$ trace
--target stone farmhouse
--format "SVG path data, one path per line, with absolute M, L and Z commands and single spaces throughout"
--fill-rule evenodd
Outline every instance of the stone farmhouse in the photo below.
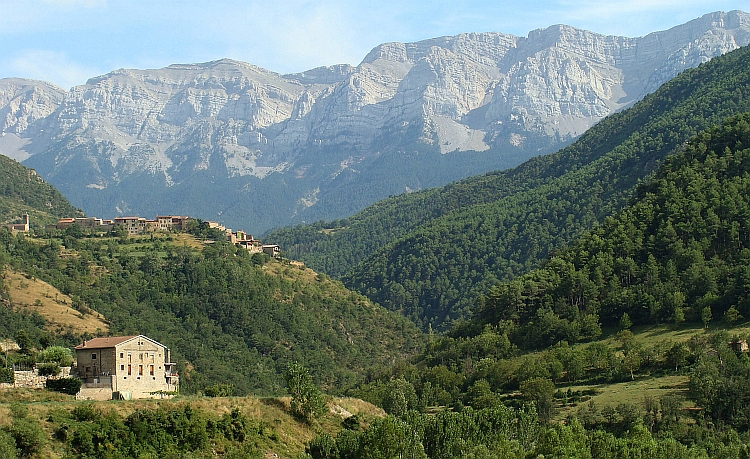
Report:
M 105 337 L 88 340 L 75 347 L 77 364 L 76 371 L 83 384 L 77 397 L 81 399 L 104 400 L 115 398 L 154 398 L 162 396 L 164 392 L 176 392 L 179 386 L 179 377 L 171 358 L 170 349 L 158 342 L 143 335 L 131 336 Z

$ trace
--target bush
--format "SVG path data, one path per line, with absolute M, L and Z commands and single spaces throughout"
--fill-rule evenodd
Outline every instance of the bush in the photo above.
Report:
M 6 383 L 13 384 L 15 380 L 14 379 L 14 372 L 12 368 L 0 368 L 0 383 Z
M 230 384 L 217 384 L 212 386 L 206 387 L 203 391 L 204 395 L 211 397 L 225 397 L 232 396 L 234 392 L 234 386 Z
M 10 427 L 7 427 L 8 431 L 15 441 L 15 445 L 21 452 L 21 457 L 27 457 L 39 452 L 45 441 L 46 435 L 37 421 L 25 417 L 14 419 Z
M 41 363 L 36 366 L 39 376 L 56 376 L 60 373 L 61 369 L 59 364 L 55 362 L 47 362 L 45 363 Z
M 0 458 L 14 458 L 18 456 L 18 451 L 16 447 L 15 441 L 11 434 L 3 430 L 0 430 Z
M 69 378 L 51 379 L 46 380 L 46 387 L 51 390 L 71 395 L 77 394 L 81 387 L 82 383 L 78 378 L 68 377 Z

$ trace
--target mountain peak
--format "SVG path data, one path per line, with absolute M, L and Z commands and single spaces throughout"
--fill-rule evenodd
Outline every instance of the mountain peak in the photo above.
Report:
M 261 231 L 300 219 L 342 217 L 382 197 L 431 186 L 494 169 L 512 167 L 527 158 L 557 150 L 609 114 L 628 106 L 686 69 L 750 42 L 750 22 L 745 12 L 717 12 L 681 26 L 639 38 L 605 36 L 562 24 L 531 32 L 526 38 L 493 32 L 459 34 L 409 43 L 389 42 L 374 47 L 358 66 L 336 65 L 283 76 L 248 63 L 225 58 L 202 63 L 178 64 L 151 70 L 121 69 L 96 77 L 64 94 L 44 87 L 35 92 L 15 89 L 0 99 L 0 119 L 14 136 L 0 142 L 0 152 L 27 161 L 78 205 L 92 203 L 87 213 L 113 215 L 119 210 L 147 214 L 162 212 L 152 193 L 169 202 L 196 206 L 171 211 L 220 219 L 227 225 Z M 448 157 L 406 167 L 398 174 L 382 177 L 384 161 L 395 167 L 408 151 L 428 152 L 420 161 L 433 154 Z M 146 180 L 152 183 L 151 190 L 129 189 Z M 373 184 L 360 185 L 368 175 Z M 218 192 L 223 198 L 205 198 Z

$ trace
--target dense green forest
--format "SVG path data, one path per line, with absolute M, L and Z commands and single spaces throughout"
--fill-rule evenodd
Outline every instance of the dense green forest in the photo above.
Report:
M 274 260 L 262 254 L 253 255 L 220 239 L 199 251 L 170 242 L 171 237 L 162 235 L 140 238 L 90 237 L 74 225 L 59 235 L 35 238 L 0 230 L 0 263 L 49 283 L 73 298 L 72 306 L 80 311 L 95 310 L 107 317 L 112 335 L 146 334 L 170 347 L 180 366 L 182 389 L 188 394 L 219 383 L 232 385 L 236 394 L 255 393 L 277 393 L 283 386 L 282 373 L 291 362 L 303 360 L 321 386 L 332 393 L 357 383 L 370 365 L 383 364 L 413 354 L 420 346 L 419 332 L 408 320 L 374 305 L 362 296 L 346 290 L 340 283 L 301 267 Z M 28 326 L 38 322 L 9 309 L 3 313 L 13 318 L 15 326 Z M 69 345 L 81 338 L 76 336 L 51 337 Z M 38 341 L 44 335 L 35 327 L 27 334 Z M 14 337 L 12 328 L 2 326 L 5 337 Z
M 629 109 L 602 120 L 568 148 L 551 155 L 535 158 L 512 170 L 468 179 L 443 188 L 391 198 L 344 220 L 280 230 L 268 235 L 268 239 L 282 244 L 290 257 L 302 259 L 315 269 L 343 278 L 345 284 L 392 310 L 398 310 L 424 328 L 444 329 L 452 320 L 470 315 L 477 297 L 492 286 L 533 269 L 555 249 L 562 246 L 622 208 L 634 195 L 635 186 L 652 172 L 670 154 L 701 130 L 720 123 L 726 118 L 750 109 L 750 49 L 743 48 L 687 71 Z
M 22 214 L 28 212 L 31 218 L 31 222 L 34 227 L 41 227 L 45 224 L 54 222 L 61 217 L 83 216 L 82 212 L 72 206 L 62 194 L 46 182 L 32 170 L 5 156 L 0 154 L 0 224 L 20 222 Z
M 713 320 L 732 324 L 750 315 L 750 112 L 730 119 L 721 126 L 702 132 L 662 165 L 653 179 L 638 188 L 636 202 L 571 244 L 555 252 L 541 267 L 509 282 L 493 286 L 479 301 L 472 320 L 456 323 L 445 336 L 432 337 L 424 353 L 411 364 L 385 370 L 357 394 L 380 404 L 392 379 L 405 377 L 424 405 L 449 405 L 459 401 L 475 406 L 494 400 L 505 391 L 518 389 L 528 379 L 541 378 L 555 382 L 597 378 L 611 382 L 632 377 L 636 371 L 679 369 L 676 355 L 687 362 L 688 349 L 664 347 L 665 342 L 646 350 L 637 345 L 630 334 L 618 335 L 623 349 L 619 350 L 599 343 L 586 347 L 571 347 L 575 343 L 599 338 L 603 325 L 627 331 L 634 324 L 672 323 L 677 326 L 687 321 L 707 325 Z M 718 350 L 730 340 L 727 335 L 711 343 L 693 343 L 691 361 L 697 361 L 708 346 Z M 546 349 L 543 353 L 513 360 L 521 350 Z M 471 395 L 475 385 L 482 382 L 478 397 Z
M 518 337 L 513 341 L 528 347 L 546 347 L 561 340 L 578 341 L 586 316 L 594 316 L 606 325 L 616 325 L 625 313 L 634 324 L 692 321 L 699 322 L 703 313 L 710 317 L 723 317 L 731 307 L 744 317 L 750 317 L 750 158 L 750 113 L 729 119 L 723 126 L 705 131 L 687 144 L 680 154 L 669 157 L 649 184 L 637 188 L 637 201 L 615 217 L 607 217 L 602 224 L 567 248 L 552 253 L 542 268 L 490 289 L 478 309 L 476 319 L 480 324 L 512 324 Z
M 651 340 L 630 331 L 634 323 L 672 322 L 675 328 L 685 322 L 734 324 L 750 313 L 750 233 L 750 113 L 728 119 L 723 125 L 702 132 L 667 160 L 648 182 L 638 187 L 635 202 L 568 246 L 553 253 L 541 268 L 490 289 L 479 305 L 473 321 L 458 323 L 444 336 L 432 336 L 424 352 L 416 358 L 370 375 L 367 383 L 349 392 L 382 406 L 390 415 L 363 432 L 344 431 L 333 437 L 323 433 L 311 442 L 306 452 L 314 459 L 381 457 L 623 458 L 648 457 L 681 458 L 745 458 L 750 452 L 750 360 L 747 353 L 727 345 L 748 338 L 723 331 L 694 335 L 685 341 Z M 673 375 L 687 377 L 686 396 L 667 393 L 660 397 L 620 398 L 617 405 L 597 406 L 581 388 Z M 620 328 L 613 340 L 574 345 L 575 341 L 590 340 L 601 334 L 600 315 L 605 324 Z M 522 347 L 544 350 L 523 354 Z

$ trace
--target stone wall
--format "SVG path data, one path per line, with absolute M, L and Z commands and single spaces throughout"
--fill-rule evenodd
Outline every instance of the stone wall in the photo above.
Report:
M 55 377 L 41 376 L 38 375 L 38 370 L 36 369 L 29 371 L 14 371 L 15 382 L 13 384 L 5 383 L 0 383 L 0 389 L 15 388 L 29 388 L 40 389 L 45 388 L 47 379 L 52 378 L 61 378 L 70 376 L 71 367 L 62 367 L 59 375 Z
M 95 388 L 82 387 L 80 391 L 76 395 L 76 400 L 91 400 L 104 401 L 112 399 L 112 390 L 109 388 Z

